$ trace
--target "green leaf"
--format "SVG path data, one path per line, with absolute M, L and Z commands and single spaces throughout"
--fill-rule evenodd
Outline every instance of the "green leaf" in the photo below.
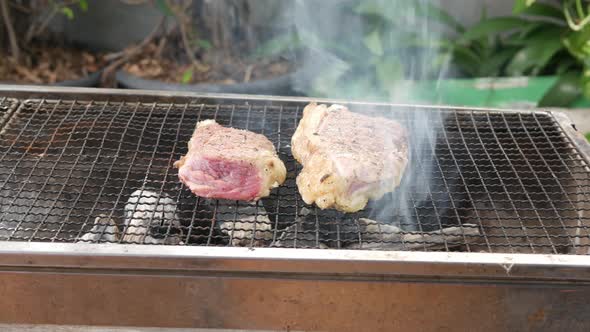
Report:
M 541 3 L 532 3 L 530 6 L 523 8 L 518 12 L 516 12 L 516 6 L 514 13 L 517 14 L 522 14 L 527 15 L 544 17 L 556 19 L 562 21 L 564 20 L 564 15 L 561 9 L 552 5 Z
M 66 6 L 61 8 L 60 9 L 61 13 L 65 15 L 69 20 L 73 20 L 74 18 L 74 13 L 72 9 Z
M 383 50 L 380 31 L 378 29 L 374 30 L 363 38 L 363 41 L 365 45 L 374 55 L 381 56 L 383 55 Z
M 302 46 L 301 42 L 296 32 L 292 32 L 290 33 L 282 34 L 274 38 L 267 41 L 260 46 L 254 51 L 254 55 L 260 57 L 268 57 L 273 56 L 284 53 L 288 50 L 298 49 Z
M 481 63 L 481 59 L 478 55 L 473 53 L 469 48 L 460 46 L 458 45 L 453 51 L 453 63 L 463 72 L 467 74 L 471 77 L 478 77 L 482 67 Z
M 88 4 L 87 0 L 79 0 L 78 3 L 79 8 L 84 12 L 87 12 L 88 10 Z
M 372 15 L 381 16 L 381 15 L 383 11 L 382 6 L 372 1 L 363 1 L 359 3 L 359 5 L 355 7 L 353 11 L 358 14 L 365 15 Z
M 328 94 L 323 94 L 326 96 L 335 96 L 339 98 L 347 98 L 358 99 L 362 98 L 365 100 L 375 100 L 375 99 L 383 96 L 382 89 L 375 85 L 375 84 L 370 78 L 365 76 L 366 77 L 359 77 L 358 79 L 350 80 L 340 80 L 338 84 L 336 89 Z
M 440 53 L 435 55 L 428 69 L 429 71 L 429 75 L 432 75 L 438 77 L 441 72 L 442 71 L 444 66 L 447 66 L 450 61 L 451 59 L 452 61 L 452 56 L 451 52 L 442 52 Z
M 314 50 L 319 50 L 323 52 L 327 50 L 331 53 L 339 56 L 340 57 L 349 57 L 354 56 L 358 54 L 357 50 L 352 50 L 343 43 L 339 43 L 333 42 L 324 38 L 323 39 L 314 31 L 303 29 L 299 29 L 297 33 L 300 43 L 304 45 L 308 48 Z
M 546 21 L 531 21 L 530 23 L 524 26 L 520 29 L 509 35 L 505 38 L 503 38 L 503 43 L 507 45 L 520 46 L 528 46 L 531 42 L 529 39 L 540 33 L 544 31 L 549 29 L 553 31 L 559 30 L 562 35 L 566 35 L 567 27 L 550 23 Z
M 513 9 L 513 13 L 515 14 L 519 14 L 521 13 L 535 3 L 535 0 L 515 0 L 515 3 Z
M 425 48 L 436 48 L 450 50 L 455 46 L 454 41 L 444 38 L 424 38 L 414 33 L 409 34 L 398 38 L 393 38 L 393 42 L 390 48 L 396 48 L 396 46 L 402 48 L 414 47 Z
M 583 72 L 581 86 L 582 84 L 582 91 L 583 95 L 587 98 L 590 98 L 590 69 L 586 68 L 585 68 Z
M 426 3 L 424 9 L 421 5 L 417 7 L 417 13 L 422 15 L 428 18 L 434 19 L 458 32 L 465 32 L 465 27 L 460 23 L 451 15 L 447 12 L 440 8 L 430 3 Z
M 479 21 L 480 22 L 488 19 L 487 8 L 487 6 L 482 6 L 481 9 Z
M 500 50 L 492 54 L 487 60 L 485 64 L 481 70 L 482 76 L 493 77 L 497 77 L 502 76 L 504 67 L 509 60 L 514 58 L 515 54 L 518 50 L 517 48 L 509 48 Z
M 481 21 L 477 24 L 469 29 L 461 36 L 460 41 L 466 42 L 469 41 L 495 35 L 499 33 L 506 32 L 512 30 L 519 29 L 531 22 L 522 18 L 510 17 L 496 17 L 494 18 L 486 19 Z
M 560 75 L 566 72 L 576 66 L 578 63 L 573 57 L 567 56 L 568 57 L 564 57 L 564 59 L 560 59 L 559 64 L 556 69 L 554 74 Z
M 194 69 L 190 68 L 183 72 L 181 81 L 183 84 L 187 84 L 191 82 L 193 75 L 193 70 Z
M 200 48 L 206 50 L 208 50 L 212 48 L 213 46 L 210 41 L 203 39 L 197 39 L 196 41 L 195 39 L 195 44 Z
M 397 57 L 393 56 L 389 56 L 384 58 L 381 58 L 376 62 L 375 67 L 376 76 L 382 88 L 387 88 L 392 86 L 398 81 L 403 78 L 404 73 L 403 69 L 403 65 Z
M 512 45 L 520 45 L 518 44 L 526 45 L 528 38 L 533 34 L 547 27 L 546 22 L 531 22 L 531 23 L 523 27 L 512 36 L 506 38 L 506 43 Z
M 554 84 L 545 94 L 538 103 L 538 107 L 567 107 L 582 95 L 582 90 L 580 86 L 580 78 L 578 73 L 574 71 L 570 71 L 560 76 L 558 80 Z
M 563 44 L 573 56 L 582 61 L 587 61 L 590 56 L 590 25 L 586 25 L 583 29 L 579 31 L 573 32 L 563 39 Z
M 460 54 L 463 58 L 464 59 L 469 59 L 469 62 L 471 62 L 478 65 L 481 64 L 481 57 L 470 49 L 470 48 L 460 45 L 455 45 L 453 48 L 454 54 L 455 56 Z
M 160 12 L 166 16 L 174 16 L 174 14 L 170 7 L 168 5 L 166 1 L 167 0 L 155 0 L 155 4 L 158 10 L 160 10 Z
M 586 133 L 585 135 L 586 139 L 590 142 L 590 133 Z
M 328 96 L 332 95 L 337 92 L 341 91 L 341 78 L 352 68 L 348 64 L 341 61 L 334 61 L 322 71 L 321 75 L 317 75 L 317 76 L 312 82 L 311 90 L 317 95 L 322 96 Z
M 516 53 L 513 59 L 508 65 L 506 69 L 506 73 L 511 76 L 519 76 L 525 74 L 528 70 L 533 69 L 533 74 L 535 74 L 542 70 L 553 56 L 563 48 L 563 46 L 560 38 L 562 33 L 562 29 L 556 28 L 558 29 L 547 29 L 539 31 L 526 40 L 526 46 Z

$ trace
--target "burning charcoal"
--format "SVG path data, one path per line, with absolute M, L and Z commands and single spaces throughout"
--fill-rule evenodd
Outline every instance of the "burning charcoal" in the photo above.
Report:
M 83 235 L 77 242 L 116 242 L 120 239 L 120 235 L 119 230 L 115 222 L 110 218 L 102 214 L 95 218 L 94 225 L 91 230 Z
M 395 226 L 389 225 L 365 218 L 358 218 L 358 227 L 360 234 L 360 243 L 355 243 L 347 247 L 349 249 L 377 249 L 400 250 L 422 249 L 426 247 L 431 250 L 442 249 L 446 247 L 456 247 L 468 243 L 475 242 L 480 234 L 479 228 L 473 224 L 464 224 L 460 227 L 450 227 L 430 232 L 418 234 L 403 234 L 401 229 Z
M 123 238 L 123 242 L 128 243 L 163 244 L 182 244 L 182 233 L 181 226 L 176 211 L 177 210 L 176 203 L 170 196 L 164 193 L 158 194 L 157 192 L 149 190 L 137 190 L 132 193 L 125 206 L 125 225 L 126 229 Z
M 254 202 L 244 206 L 243 203 L 236 204 L 229 201 L 219 201 L 223 204 L 217 204 L 216 209 L 216 216 L 217 224 L 222 234 L 229 236 L 229 243 L 233 246 L 260 246 L 271 240 L 273 236 L 272 225 L 269 219 L 266 210 L 261 206 L 257 206 Z M 215 204 L 211 202 L 208 204 Z
M 317 247 L 321 249 L 327 249 L 328 246 L 320 242 L 316 242 L 316 234 L 315 223 L 305 222 L 306 218 L 311 217 L 312 215 L 310 210 L 304 207 L 301 210 L 294 224 L 284 229 L 278 240 L 273 243 L 272 246 L 277 247 Z
M 399 242 L 402 238 L 401 234 L 402 230 L 398 227 L 373 220 L 365 218 L 358 218 L 358 230 L 361 235 L 361 241 L 376 242 Z

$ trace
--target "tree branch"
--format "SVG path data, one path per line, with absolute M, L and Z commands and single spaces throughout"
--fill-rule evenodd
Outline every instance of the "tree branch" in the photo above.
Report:
M 46 28 L 53 19 L 58 12 L 58 8 L 53 8 L 52 10 L 46 17 L 38 27 L 37 26 L 36 24 L 31 24 L 25 36 L 25 41 L 27 45 L 32 39 L 35 35 L 38 35 L 46 29 Z
M 28 44 L 35 36 L 39 36 L 44 32 L 55 17 L 59 13 L 61 8 L 73 5 L 78 2 L 74 0 L 68 0 L 70 1 L 65 1 L 60 5 L 53 5 L 51 10 L 45 17 L 41 24 L 37 24 L 33 21 L 25 35 L 25 43 Z
M 156 26 L 150 33 L 150 34 L 143 39 L 141 43 L 135 46 L 126 49 L 120 52 L 113 54 L 107 55 L 106 58 L 114 61 L 106 67 L 102 74 L 101 80 L 103 84 L 107 81 L 107 79 L 112 73 L 114 71 L 132 57 L 137 54 L 155 38 L 162 27 L 166 17 L 162 17 L 158 24 Z
M 186 27 L 190 27 L 191 21 L 190 17 L 186 13 L 190 7 L 193 1 L 185 1 L 183 6 L 177 6 L 173 5 L 170 1 L 166 2 L 173 13 L 179 26 L 183 47 L 187 56 L 190 60 L 193 65 L 198 63 L 193 50 L 190 44 L 190 40 L 188 31 Z
M 0 0 L 0 8 L 7 32 L 10 44 L 11 52 L 12 55 L 15 59 L 17 63 L 20 61 L 20 50 L 17 39 L 12 20 L 11 19 L 10 12 L 8 6 L 8 0 Z

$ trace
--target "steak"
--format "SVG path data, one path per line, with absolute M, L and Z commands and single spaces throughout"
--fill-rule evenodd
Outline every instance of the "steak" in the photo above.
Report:
M 399 185 L 408 161 L 408 147 L 406 130 L 396 121 L 379 117 L 372 117 L 351 112 L 346 107 L 339 105 L 328 106 L 311 103 L 305 107 L 302 118 L 292 139 L 292 154 L 304 166 L 297 178 L 297 186 L 304 201 L 308 204 L 314 203 L 322 209 L 333 208 L 346 212 L 355 212 L 364 208 L 369 199 L 378 199 L 387 193 L 392 191 Z
M 196 128 L 188 144 L 188 153 L 174 164 L 179 170 L 179 179 L 195 194 L 201 197 L 223 199 L 250 201 L 255 201 L 270 194 L 270 189 L 278 186 L 283 183 L 286 177 L 286 169 L 283 163 L 278 157 L 274 146 L 265 136 L 244 130 L 224 127 L 218 124 L 213 120 L 207 120 L 197 123 Z

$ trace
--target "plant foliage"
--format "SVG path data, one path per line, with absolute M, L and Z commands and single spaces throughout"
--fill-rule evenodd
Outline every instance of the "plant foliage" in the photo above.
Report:
M 422 1 L 348 0 L 333 15 L 346 18 L 340 34 L 323 34 L 321 29 L 314 29 L 312 24 L 307 24 L 279 36 L 260 47 L 256 55 L 274 55 L 287 51 L 306 49 L 318 56 L 330 55 L 311 85 L 311 93 L 323 95 L 337 91 L 348 97 L 390 97 L 392 92 L 404 80 L 437 79 L 443 71 L 453 77 L 494 77 L 556 75 L 560 77 L 538 104 L 542 106 L 567 106 L 582 95 L 590 97 L 590 6 L 587 0 L 568 0 L 549 3 L 532 0 L 515 0 L 512 15 L 501 17 L 487 17 L 484 9 L 477 24 L 466 27 L 442 9 Z M 346 28 L 357 20 L 361 23 L 353 28 L 362 30 L 362 35 L 357 36 Z M 443 31 L 433 36 L 432 31 Z M 429 29 L 426 34 L 420 26 Z

